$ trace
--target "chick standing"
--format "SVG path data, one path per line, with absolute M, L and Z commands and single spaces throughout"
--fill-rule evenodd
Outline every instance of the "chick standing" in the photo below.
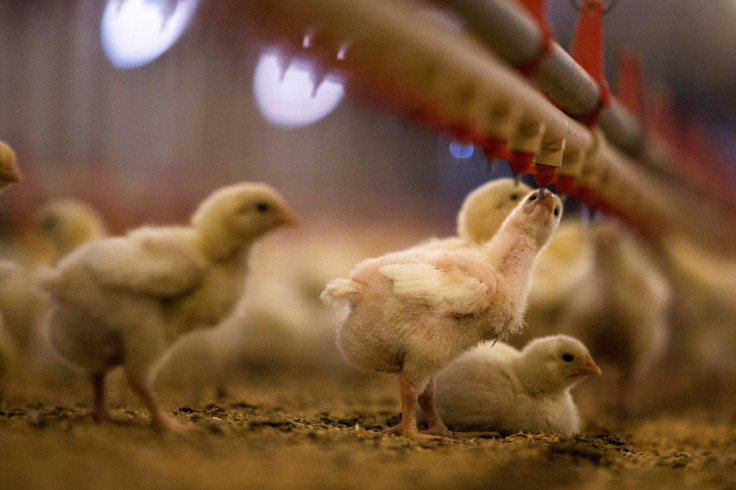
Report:
M 181 335 L 195 329 L 215 326 L 232 312 L 243 291 L 247 270 L 247 260 L 251 246 L 260 236 L 280 225 L 294 224 L 296 219 L 283 198 L 266 184 L 242 183 L 219 189 L 202 203 L 193 216 L 189 227 L 144 227 L 130 232 L 124 237 L 104 239 L 87 243 L 63 259 L 43 282 L 51 296 L 50 335 L 54 346 L 64 358 L 90 375 L 94 392 L 93 414 L 98 421 L 109 420 L 105 399 L 104 384 L 106 373 L 115 366 L 122 365 L 131 386 L 149 410 L 153 427 L 175 428 L 176 424 L 167 416 L 157 402 L 152 387 L 156 367 L 169 346 Z
M 521 351 L 500 341 L 494 345 L 486 343 L 460 357 L 437 375 L 435 397 L 438 412 L 444 421 L 455 430 L 466 431 L 495 431 L 506 434 L 521 432 L 552 432 L 567 435 L 579 432 L 581 424 L 579 413 L 570 393 L 572 387 L 587 376 L 600 374 L 600 370 L 583 344 L 572 337 L 559 335 L 534 339 Z
M 344 357 L 359 368 L 398 374 L 402 405 L 402 422 L 388 432 L 411 437 L 418 437 L 415 410 L 417 400 L 429 421 L 429 434 L 448 434 L 447 430 L 433 406 L 433 376 L 455 358 L 480 342 L 499 338 L 520 329 L 533 265 L 540 250 L 546 245 L 559 223 L 562 207 L 560 199 L 550 192 L 539 197 L 536 191 L 520 202 L 491 240 L 481 246 L 446 250 L 415 248 L 360 262 L 348 278 L 331 281 L 321 295 L 324 302 L 350 306 L 337 331 L 337 345 Z

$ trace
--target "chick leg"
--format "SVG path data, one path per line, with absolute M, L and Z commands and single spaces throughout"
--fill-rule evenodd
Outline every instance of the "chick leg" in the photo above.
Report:
M 126 372 L 130 384 L 132 389 L 141 399 L 151 415 L 151 424 L 154 429 L 159 430 L 165 430 L 177 432 L 183 432 L 190 427 L 179 424 L 170 417 L 159 404 L 156 399 L 150 383 L 145 376 L 137 375 L 134 373 Z
M 92 415 L 95 421 L 99 423 L 109 423 L 113 421 L 107 409 L 105 390 L 105 381 L 106 373 L 96 373 L 91 375 L 92 387 L 93 385 L 94 402 L 92 411 Z
M 435 438 L 439 436 L 419 432 L 417 427 L 416 412 L 417 399 L 420 392 L 420 384 L 403 374 L 399 374 L 399 379 L 400 391 L 402 406 L 402 417 L 401 421 L 398 425 L 385 429 L 385 433 L 395 435 L 401 435 L 413 439 L 426 439 Z
M 419 404 L 423 411 L 428 424 L 428 430 L 421 433 L 444 436 L 452 436 L 452 433 L 445 425 L 436 409 L 434 401 L 435 389 L 435 383 L 434 378 L 431 378 L 425 389 L 418 398 Z

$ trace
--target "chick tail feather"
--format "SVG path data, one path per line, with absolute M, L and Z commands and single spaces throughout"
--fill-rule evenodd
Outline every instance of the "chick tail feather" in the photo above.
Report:
M 350 279 L 336 279 L 331 281 L 326 285 L 325 290 L 321 293 L 320 298 L 326 305 L 334 306 L 346 304 L 352 304 L 359 298 L 362 293 L 364 288 L 361 284 Z

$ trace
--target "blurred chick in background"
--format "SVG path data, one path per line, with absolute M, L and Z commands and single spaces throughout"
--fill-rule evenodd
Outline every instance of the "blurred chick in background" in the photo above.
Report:
M 631 413 L 636 407 L 636 389 L 642 377 L 664 353 L 668 336 L 668 309 L 670 305 L 671 289 L 665 278 L 649 259 L 631 233 L 616 222 L 602 222 L 591 228 L 592 263 L 586 272 L 571 282 L 567 299 L 559 315 L 550 325 L 550 333 L 564 333 L 579 339 L 595 353 L 604 373 L 600 383 L 595 384 L 602 389 L 595 397 L 598 408 L 610 406 L 623 413 Z M 614 399 L 606 400 L 605 393 L 612 393 Z
M 417 247 L 432 248 L 456 248 L 485 243 L 493 237 L 509 214 L 513 211 L 521 199 L 531 191 L 530 187 L 521 182 L 517 183 L 514 179 L 506 178 L 500 178 L 489 182 L 477 188 L 467 195 L 457 215 L 457 236 L 440 239 L 432 239 L 422 243 Z
M 664 238 L 654 251 L 671 283 L 674 297 L 671 318 L 672 324 L 670 346 L 664 368 L 671 385 L 676 384 L 681 391 L 687 394 L 684 403 L 690 403 L 694 400 L 703 400 L 723 408 L 732 413 L 736 398 L 736 259 L 716 255 L 706 251 L 695 243 L 691 237 L 671 235 Z
M 42 284 L 51 296 L 50 334 L 52 343 L 62 356 L 89 376 L 94 392 L 93 416 L 99 422 L 110 421 L 105 398 L 105 377 L 110 369 L 122 364 L 130 385 L 150 412 L 152 425 L 157 428 L 177 429 L 177 425 L 160 406 L 153 391 L 153 383 L 157 367 L 168 349 L 178 337 L 196 329 L 216 326 L 232 313 L 241 297 L 247 276 L 249 251 L 253 243 L 264 234 L 279 226 L 295 224 L 295 216 L 279 193 L 266 184 L 240 183 L 217 190 L 201 203 L 191 219 L 191 226 L 143 227 L 129 232 L 126 236 L 89 242 L 62 259 L 55 269 L 48 270 Z
M 520 202 L 491 240 L 479 247 L 447 249 L 426 249 L 418 247 L 361 262 L 352 271 L 349 278 L 330 281 L 322 294 L 323 301 L 329 304 L 347 306 L 348 310 L 338 329 L 337 343 L 346 360 L 362 369 L 399 374 L 403 420 L 388 432 L 414 438 L 419 437 L 416 422 L 415 408 L 418 400 L 428 422 L 430 435 L 447 435 L 448 431 L 434 408 L 434 375 L 447 364 L 480 342 L 503 337 L 521 328 L 531 271 L 538 253 L 547 243 L 558 226 L 562 210 L 560 198 L 550 192 L 541 196 L 533 192 Z
M 58 389 L 68 384 L 76 376 L 60 358 L 50 344 L 45 322 L 49 306 L 48 298 L 39 290 L 36 283 L 38 270 L 35 264 L 4 261 L 0 275 L 0 308 L 4 321 L 7 349 L 12 352 L 11 376 L 27 388 L 46 386 Z M 37 216 L 39 233 L 52 244 L 54 261 L 85 242 L 102 237 L 106 234 L 104 222 L 98 212 L 87 203 L 72 199 L 52 200 L 42 207 Z
M 45 204 L 38 214 L 38 220 L 43 235 L 54 245 L 55 253 L 54 262 L 86 242 L 107 236 L 107 230 L 103 219 L 97 211 L 88 203 L 74 199 L 58 199 Z
M 464 354 L 437 375 L 435 398 L 438 412 L 448 426 L 458 431 L 494 431 L 506 434 L 521 432 L 553 432 L 564 435 L 578 433 L 581 428 L 580 415 L 570 393 L 571 388 L 589 375 L 601 375 L 600 370 L 584 345 L 576 339 L 562 335 L 533 339 L 522 351 L 502 342 L 484 344 Z
M 17 164 L 17 158 L 15 152 L 7 143 L 0 141 L 0 192 L 10 184 L 18 182 L 23 178 Z
M 529 294 L 529 302 L 525 317 L 526 327 L 520 334 L 509 339 L 509 343 L 520 348 L 535 338 L 556 333 L 559 316 L 575 292 L 573 288 L 592 267 L 592 246 L 588 226 L 575 219 L 564 220 L 546 248 L 541 252 L 532 274 L 532 283 Z

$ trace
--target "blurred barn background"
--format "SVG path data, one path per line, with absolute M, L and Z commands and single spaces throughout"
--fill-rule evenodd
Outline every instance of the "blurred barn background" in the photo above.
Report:
M 0 120 L 0 138 L 15 148 L 25 180 L 0 194 L 0 221 L 8 258 L 46 252 L 36 235 L 38 210 L 50 198 L 77 197 L 96 206 L 114 234 L 145 223 L 182 222 L 202 198 L 221 185 L 244 180 L 266 181 L 280 190 L 303 216 L 303 229 L 273 239 L 273 249 L 291 250 L 284 242 L 301 237 L 319 278 L 343 274 L 357 259 L 408 245 L 428 236 L 452 234 L 455 215 L 466 193 L 491 177 L 510 175 L 506 162 L 498 162 L 488 172 L 483 152 L 465 147 L 451 149 L 452 137 L 401 115 L 342 81 L 339 73 L 324 80 L 308 76 L 309 68 L 299 56 L 286 70 L 273 55 L 278 36 L 269 30 L 269 24 L 236 1 L 194 0 L 38 0 L 31 2 L 0 0 L 0 88 L 3 116 Z M 686 144 L 703 145 L 718 161 L 703 169 L 719 190 L 720 203 L 736 200 L 736 86 L 732 81 L 736 50 L 736 1 L 718 0 L 696 3 L 686 0 L 619 1 L 605 19 L 605 73 L 615 74 L 617 55 L 623 47 L 634 47 L 641 55 L 644 85 L 669 96 L 676 119 L 671 124 L 671 142 L 682 153 L 703 150 Z M 560 46 L 569 47 L 578 14 L 568 0 L 549 0 L 549 18 Z M 140 45 L 141 54 L 125 48 L 139 31 L 148 31 L 153 43 L 182 33 L 169 49 Z M 264 260 L 265 274 L 288 279 L 290 271 L 276 271 L 286 259 L 276 254 Z M 332 222 L 351 224 L 352 241 L 342 231 L 330 236 Z M 302 97 L 288 101 L 284 86 L 295 83 Z M 315 301 L 323 282 L 309 283 L 309 293 Z M 568 219 L 584 212 L 571 199 Z M 303 318 L 273 319 L 274 323 L 302 324 Z M 336 262 L 324 266 L 320 254 Z M 323 322 L 334 328 L 332 315 Z M 314 109 L 313 122 L 305 111 Z M 351 251 L 337 258 L 340 249 Z M 721 223 L 705 223 L 717 229 Z

